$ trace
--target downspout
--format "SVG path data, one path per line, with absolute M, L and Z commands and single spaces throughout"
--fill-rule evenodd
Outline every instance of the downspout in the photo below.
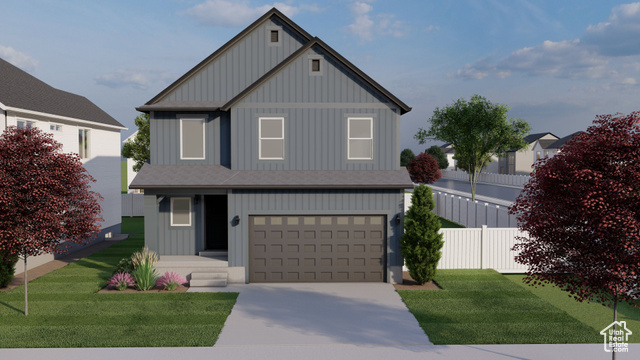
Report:
M 3 110 L 4 114 L 4 129 L 6 129 L 8 125 L 7 116 L 7 111 L 5 110 Z

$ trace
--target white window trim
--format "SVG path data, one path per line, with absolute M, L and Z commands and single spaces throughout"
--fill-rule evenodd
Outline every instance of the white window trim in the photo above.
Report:
M 37 123 L 33 120 L 26 119 L 22 118 L 18 118 L 17 120 L 16 118 L 16 127 L 18 127 L 18 122 L 23 122 L 25 123 L 25 127 L 29 128 L 33 128 L 37 127 L 36 124 Z M 31 124 L 31 126 L 26 126 L 29 124 Z
M 49 130 L 54 132 L 58 133 L 64 131 L 62 130 L 63 126 L 62 124 L 50 122 L 49 125 Z M 55 127 L 58 127 L 59 125 L 60 129 L 58 130 L 56 130 Z M 51 130 L 51 126 L 54 126 L 54 128 L 53 130 Z
M 259 139 L 258 143 L 259 157 L 260 160 L 284 160 L 285 148 L 285 131 L 284 127 L 285 119 L 284 117 L 259 117 L 258 121 L 259 123 Z M 282 136 L 277 138 L 266 137 L 262 138 L 262 120 L 281 120 L 282 128 Z M 262 157 L 262 140 L 282 140 L 282 157 Z
M 206 157 L 206 144 L 205 137 L 206 127 L 205 125 L 206 121 L 205 117 L 201 116 L 195 117 L 180 117 L 180 160 L 204 160 Z M 202 142 L 203 146 L 202 157 L 185 157 L 183 154 L 183 121 L 202 121 Z
M 374 151 L 373 146 L 373 117 L 349 117 L 347 120 L 347 148 L 348 160 L 373 160 L 373 155 Z M 351 157 L 350 148 L 350 140 L 371 140 L 371 157 L 367 158 L 361 158 Z M 370 131 L 371 137 L 367 138 L 352 138 L 350 132 L 350 124 L 351 120 L 370 120 Z
M 191 226 L 192 222 L 192 199 L 189 197 L 172 197 L 171 200 L 170 207 L 171 205 L 170 214 L 170 222 L 171 226 L 182 227 L 186 227 Z M 174 221 L 174 201 L 177 200 L 185 200 L 185 199 L 189 201 L 189 220 L 188 224 L 175 224 Z

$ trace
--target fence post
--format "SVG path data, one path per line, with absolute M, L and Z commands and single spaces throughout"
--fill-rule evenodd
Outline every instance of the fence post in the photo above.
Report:
M 487 237 L 487 227 L 486 225 L 482 225 L 481 234 L 481 240 L 480 263 L 480 267 L 481 269 L 485 269 L 485 253 L 488 249 L 487 248 L 487 244 L 486 244 L 488 240 Z

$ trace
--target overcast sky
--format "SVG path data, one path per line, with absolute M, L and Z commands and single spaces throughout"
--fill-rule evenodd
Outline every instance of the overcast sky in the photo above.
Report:
M 311 34 L 320 38 L 414 109 L 402 117 L 402 148 L 408 147 L 417 152 L 425 150 L 412 137 L 420 127 L 426 128 L 435 107 L 443 107 L 459 98 L 479 94 L 491 101 L 510 106 L 509 116 L 525 119 L 535 132 L 551 132 L 560 137 L 588 127 L 597 114 L 626 113 L 640 109 L 640 3 L 594 0 L 531 1 L 523 0 L 453 0 L 449 1 L 399 0 L 261 1 L 257 0 L 85 1 L 28 0 L 4 2 L 0 7 L 3 19 L 0 31 L 0 57 L 20 67 L 53 87 L 85 96 L 130 129 L 123 132 L 123 140 L 135 130 L 136 106 L 142 105 L 274 6 Z

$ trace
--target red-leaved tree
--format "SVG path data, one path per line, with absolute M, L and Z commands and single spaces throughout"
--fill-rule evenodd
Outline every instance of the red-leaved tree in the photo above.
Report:
M 640 112 L 634 112 L 626 116 L 622 114 L 597 116 L 593 124 L 586 132 L 576 136 L 565 145 L 555 157 L 541 159 L 536 163 L 530 180 L 509 211 L 517 215 L 520 229 L 529 234 L 513 249 L 519 253 L 515 260 L 530 267 L 524 281 L 531 285 L 553 284 L 568 292 L 578 301 L 594 300 L 614 307 L 614 322 L 617 318 L 617 305 L 621 300 L 635 305 L 633 297 L 640 293 Z
M 424 152 L 421 153 L 412 160 L 407 167 L 409 173 L 412 181 L 415 183 L 426 183 L 430 184 L 436 181 L 442 177 L 442 174 L 440 170 L 436 159 L 430 154 Z
M 27 258 L 45 253 L 65 253 L 72 243 L 85 244 L 95 239 L 100 229 L 99 224 L 102 220 L 99 202 L 103 197 L 90 190 L 90 184 L 95 181 L 85 170 L 78 155 L 62 153 L 62 145 L 54 140 L 50 134 L 46 134 L 36 128 L 19 129 L 15 127 L 8 127 L 0 138 L 0 251 L 7 256 L 18 255 L 24 260 L 25 315 L 28 315 L 27 285 Z

